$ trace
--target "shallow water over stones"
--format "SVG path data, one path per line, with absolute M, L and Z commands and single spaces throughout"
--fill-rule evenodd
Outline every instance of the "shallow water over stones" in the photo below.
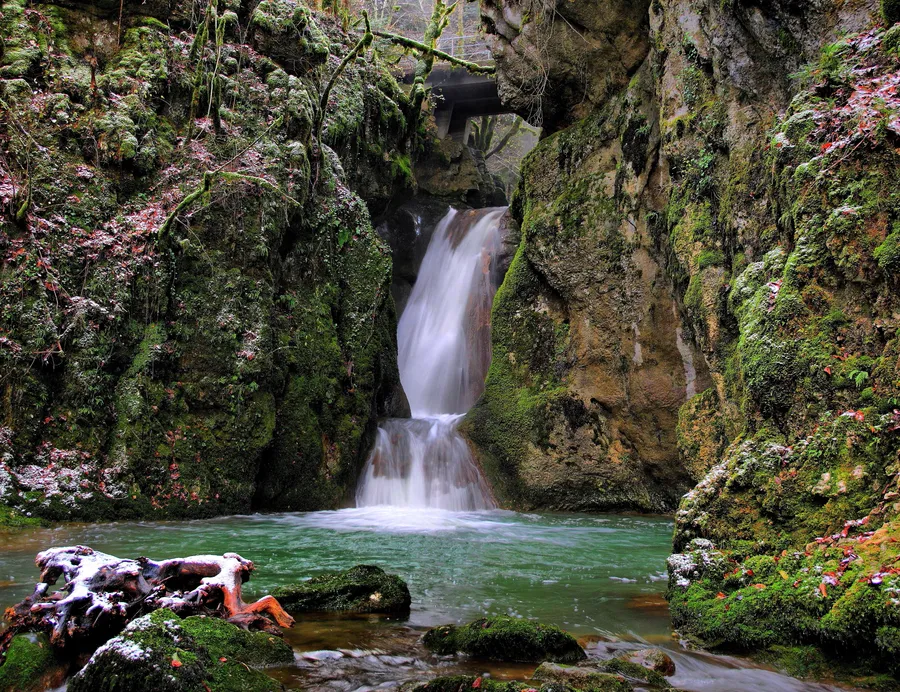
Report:
M 160 558 L 183 553 L 186 545 L 197 553 L 239 552 L 258 566 L 245 590 L 248 595 L 260 595 L 277 586 L 357 564 L 376 564 L 408 581 L 413 606 L 408 620 L 372 616 L 302 616 L 286 636 L 296 652 L 295 664 L 273 673 L 292 689 L 349 690 L 389 689 L 402 681 L 444 674 L 490 674 L 498 678 L 526 678 L 535 666 L 470 661 L 432 656 L 418 643 L 426 628 L 442 623 L 464 622 L 483 615 L 510 614 L 558 625 L 581 637 L 590 655 L 607 657 L 615 650 L 652 645 L 666 647 L 679 669 L 673 684 L 687 690 L 824 690 L 828 687 L 803 683 L 736 659 L 686 651 L 673 639 L 662 593 L 665 587 L 665 560 L 669 552 L 672 524 L 669 519 L 641 516 L 530 514 L 496 511 L 467 513 L 380 507 L 309 513 L 241 516 L 186 522 L 122 522 L 110 524 L 70 525 L 0 534 L 0 605 L 6 607 L 31 592 L 37 573 L 33 564 L 34 554 L 50 545 L 85 544 L 115 555 Z

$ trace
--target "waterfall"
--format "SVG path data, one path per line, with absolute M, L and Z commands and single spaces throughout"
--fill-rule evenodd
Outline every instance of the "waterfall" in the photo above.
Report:
M 356 506 L 388 505 L 410 507 L 428 507 L 459 511 L 490 509 L 496 505 L 466 442 L 457 430 L 458 423 L 481 394 L 490 361 L 490 309 L 497 283 L 496 261 L 501 247 L 500 221 L 506 208 L 492 208 L 470 211 L 450 210 L 438 225 L 430 241 L 411 294 L 398 325 L 399 367 L 401 380 L 411 405 L 412 419 L 388 419 L 379 428 L 375 445 L 365 465 L 356 496 Z

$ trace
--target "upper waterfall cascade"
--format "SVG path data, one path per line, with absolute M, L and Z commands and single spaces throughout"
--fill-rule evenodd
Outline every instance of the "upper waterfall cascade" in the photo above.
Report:
M 495 508 L 495 502 L 466 442 L 457 430 L 457 424 L 482 393 L 490 359 L 490 312 L 498 278 L 494 270 L 502 243 L 500 222 L 506 208 L 490 208 L 471 211 L 450 210 L 437 226 L 426 251 L 417 280 L 398 325 L 399 367 L 401 379 L 411 406 L 412 419 L 389 419 L 379 427 L 376 442 L 364 469 L 357 492 L 356 506 L 389 505 L 411 507 L 428 507 L 460 511 Z

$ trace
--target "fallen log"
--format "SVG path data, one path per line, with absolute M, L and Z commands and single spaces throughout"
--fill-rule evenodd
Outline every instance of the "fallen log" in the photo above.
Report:
M 46 632 L 55 647 L 91 648 L 118 634 L 131 620 L 160 608 L 168 608 L 182 616 L 204 615 L 221 617 L 243 628 L 281 634 L 279 627 L 291 627 L 293 620 L 272 596 L 267 596 L 253 603 L 244 603 L 240 588 L 250 577 L 255 565 L 234 552 L 220 556 L 199 555 L 156 562 L 147 558 L 122 559 L 82 546 L 50 548 L 38 554 L 35 561 L 42 574 L 33 594 L 5 611 L 9 626 L 0 636 L 0 653 L 4 652 L 15 634 L 26 631 Z M 60 590 L 50 590 L 61 578 L 64 582 Z

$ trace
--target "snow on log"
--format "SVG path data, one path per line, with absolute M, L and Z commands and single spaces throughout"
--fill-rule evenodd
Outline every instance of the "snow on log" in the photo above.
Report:
M 248 580 L 255 565 L 234 552 L 220 556 L 199 555 L 156 562 L 147 558 L 121 559 L 81 545 L 48 549 L 38 554 L 35 561 L 42 574 L 33 594 L 5 611 L 10 627 L 0 634 L 0 653 L 4 652 L 13 636 L 22 631 L 42 631 L 48 633 L 53 646 L 92 647 L 117 634 L 130 620 L 159 608 L 168 608 L 183 616 L 203 614 L 222 617 L 246 629 L 257 629 L 280 634 L 277 626 L 290 627 L 294 621 L 270 595 L 252 603 L 244 603 L 241 594 L 242 584 Z M 61 577 L 63 581 L 60 591 L 50 589 Z

